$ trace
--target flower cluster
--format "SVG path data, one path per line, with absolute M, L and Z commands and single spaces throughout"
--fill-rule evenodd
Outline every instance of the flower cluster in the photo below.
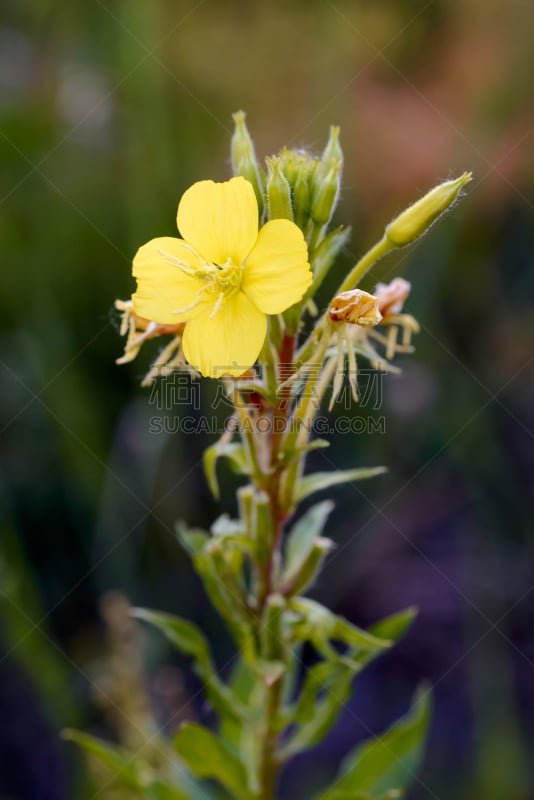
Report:
M 378 284 L 372 293 L 359 288 L 362 279 L 380 258 L 420 237 L 454 202 L 471 175 L 440 184 L 387 225 L 382 236 L 340 280 L 339 289 L 326 304 L 316 298 L 350 234 L 343 226 L 330 229 L 339 196 L 343 161 L 338 128 L 333 127 L 322 156 L 286 148 L 260 165 L 242 112 L 237 112 L 231 147 L 233 177 L 219 184 L 206 179 L 189 187 L 179 202 L 177 220 L 180 237 L 159 236 L 141 247 L 132 261 L 137 288 L 131 300 L 116 302 L 127 347 L 119 363 L 130 362 L 149 339 L 170 337 L 144 381 L 148 383 L 160 372 L 180 368 L 220 380 L 233 412 L 224 434 L 204 454 L 204 472 L 215 500 L 220 495 L 216 465 L 224 458 L 245 481 L 236 491 L 236 520 L 223 513 L 207 531 L 177 525 L 177 534 L 240 653 L 234 676 L 224 680 L 216 669 L 207 636 L 187 619 L 136 608 L 134 616 L 153 625 L 190 659 L 220 723 L 216 733 L 198 723 L 184 722 L 171 743 L 153 727 L 143 705 L 141 743 L 131 756 L 132 744 L 123 730 L 118 749 L 75 731 L 67 734 L 109 766 L 137 798 L 185 798 L 230 796 L 244 800 L 275 800 L 279 771 L 290 758 L 321 742 L 350 695 L 353 679 L 368 663 L 400 638 L 413 618 L 413 609 L 403 611 L 364 631 L 306 596 L 334 545 L 322 532 L 333 505 L 328 501 L 308 505 L 310 496 L 334 486 L 381 475 L 383 466 L 305 473 L 307 453 L 330 444 L 312 433 L 320 406 L 330 389 L 333 404 L 346 378 L 357 401 L 358 358 L 366 358 L 376 369 L 397 369 L 392 358 L 412 351 L 411 339 L 419 324 L 403 310 L 412 286 L 402 278 Z M 412 710 L 376 742 L 360 746 L 348 754 L 332 784 L 315 796 L 327 799 L 401 796 L 416 768 L 429 722 L 426 693 L 415 700 Z M 317 658 L 300 682 L 302 648 L 313 649 Z M 409 770 L 402 767 L 406 741 L 410 749 Z M 372 748 L 373 770 L 360 770 Z M 307 501 L 306 510 L 294 520 L 301 501 Z M 142 684 L 135 672 L 136 692 Z

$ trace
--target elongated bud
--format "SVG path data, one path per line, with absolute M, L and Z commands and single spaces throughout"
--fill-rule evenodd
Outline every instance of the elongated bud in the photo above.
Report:
M 333 544 L 332 540 L 320 536 L 314 543 L 309 553 L 304 561 L 300 566 L 296 573 L 285 576 L 284 583 L 280 590 L 286 595 L 290 596 L 303 593 L 313 584 L 320 571 L 326 557 L 333 548 Z
M 254 493 L 253 501 L 254 505 L 255 533 L 256 540 L 255 543 L 257 556 L 259 563 L 264 563 L 268 560 L 273 533 L 272 526 L 272 518 L 268 495 L 261 490 Z
M 318 187 L 313 200 L 311 216 L 315 223 L 322 225 L 326 225 L 331 219 L 337 204 L 339 194 L 341 178 L 341 161 L 333 163 L 325 178 L 319 182 Z
M 280 158 L 265 159 L 268 167 L 267 182 L 267 195 L 269 219 L 288 219 L 293 221 L 293 214 L 291 198 L 291 192 L 289 183 L 282 171 L 280 162 Z
M 413 242 L 426 232 L 435 221 L 446 211 L 450 208 L 459 196 L 463 187 L 472 180 L 472 173 L 465 173 L 455 180 L 447 181 L 437 186 L 395 218 L 385 229 L 385 237 L 392 246 L 401 247 Z
M 308 178 L 303 170 L 299 170 L 296 175 L 293 186 L 293 200 L 294 216 L 296 224 L 304 230 L 310 214 L 310 190 Z
M 392 313 L 399 313 L 402 309 L 404 302 L 410 294 L 411 288 L 411 284 L 403 278 L 396 277 L 388 284 L 378 283 L 375 289 L 375 295 L 378 305 L 379 310 L 383 316 Z
M 284 652 L 283 614 L 286 607 L 285 599 L 279 594 L 272 594 L 267 599 L 263 614 L 261 632 L 262 655 L 264 659 L 271 661 L 283 659 Z
M 366 327 L 374 326 L 380 323 L 382 319 L 382 315 L 379 309 L 378 302 L 376 297 L 360 289 L 353 290 L 344 292 L 334 297 L 329 307 L 328 311 L 330 319 L 335 322 L 346 322 Z
M 319 172 L 321 172 L 323 177 L 327 174 L 329 170 L 334 164 L 338 163 L 342 165 L 344 159 L 342 150 L 339 142 L 340 126 L 331 126 L 328 142 L 322 154 L 320 162 Z
M 243 522 L 245 530 L 248 535 L 252 535 L 254 528 L 254 490 L 249 484 L 238 489 L 237 493 L 239 513 L 239 517 Z
M 263 208 L 264 196 L 264 183 L 262 173 L 256 158 L 254 144 L 245 122 L 246 114 L 242 111 L 238 111 L 233 116 L 235 128 L 231 141 L 231 161 L 234 176 L 241 176 L 249 180 L 253 187 L 258 201 L 260 216 Z

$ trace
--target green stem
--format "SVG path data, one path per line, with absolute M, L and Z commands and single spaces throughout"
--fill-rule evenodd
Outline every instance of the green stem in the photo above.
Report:
M 258 609 L 256 620 L 258 639 L 260 640 L 261 626 L 264 622 L 266 605 L 275 588 L 274 584 L 280 551 L 285 516 L 280 504 L 280 481 L 283 470 L 279 459 L 291 405 L 291 391 L 289 387 L 279 392 L 278 401 L 271 414 L 272 429 L 268 440 L 270 469 L 268 482 L 262 487 L 268 496 L 271 521 L 271 540 L 268 556 L 265 563 L 261 565 L 257 590 L 256 604 Z M 265 695 L 263 719 L 259 730 L 260 744 L 259 787 L 258 800 L 274 800 L 279 768 L 277 757 L 278 733 L 276 722 L 282 701 L 285 673 L 271 684 L 264 686 Z M 297 336 L 286 331 L 277 354 L 277 367 L 279 380 L 283 381 L 294 368 L 294 354 Z M 260 446 L 256 436 L 253 441 L 253 445 Z
M 253 422 L 247 410 L 243 396 L 237 389 L 232 381 L 223 378 L 228 395 L 233 403 L 241 428 L 241 435 L 247 458 L 251 467 L 253 480 L 259 487 L 263 486 L 264 478 L 259 459 L 257 443 L 254 435 Z
M 278 734 L 274 727 L 274 722 L 281 703 L 283 681 L 281 677 L 266 690 L 265 718 L 265 726 L 263 732 L 261 746 L 260 791 L 259 800 L 274 800 L 278 774 L 279 765 L 276 755 L 278 740 Z
M 321 242 L 324 237 L 324 232 L 327 226 L 313 223 L 313 225 L 309 241 L 308 247 L 310 254 L 313 254 Z
M 374 245 L 356 264 L 339 287 L 337 294 L 350 290 L 356 287 L 367 272 L 375 263 L 393 249 L 392 244 L 384 237 Z

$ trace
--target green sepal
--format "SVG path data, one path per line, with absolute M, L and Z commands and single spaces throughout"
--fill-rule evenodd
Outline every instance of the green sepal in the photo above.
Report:
M 193 659 L 194 670 L 204 683 L 205 692 L 213 708 L 221 715 L 235 716 L 241 719 L 246 719 L 248 715 L 247 708 L 234 697 L 229 687 L 222 683 L 218 677 L 212 657 L 208 641 L 201 631 L 191 622 L 171 614 L 138 608 L 131 609 L 131 615 L 152 625 L 158 629 L 177 650 Z
M 300 502 L 310 495 L 314 493 L 340 484 L 369 479 L 385 473 L 387 469 L 385 466 L 370 468 L 356 468 L 356 469 L 314 473 L 305 476 L 298 481 L 296 487 L 294 501 L 296 504 Z
M 90 735 L 73 729 L 67 729 L 62 732 L 62 738 L 75 743 L 88 753 L 95 757 L 113 772 L 117 781 L 131 790 L 140 791 L 143 787 L 143 777 L 137 761 L 130 753 Z
M 185 722 L 174 737 L 173 742 L 174 747 L 193 774 L 198 778 L 216 780 L 221 784 L 236 798 L 240 800 L 253 800 L 253 794 L 248 785 L 248 776 L 244 765 L 234 753 L 228 748 L 224 742 L 210 731 L 202 726 L 195 723 Z
M 232 470 L 238 474 L 249 475 L 250 471 L 242 444 L 238 442 L 229 442 L 220 440 L 205 450 L 203 458 L 203 464 L 207 482 L 210 489 L 215 499 L 220 499 L 220 489 L 217 477 L 216 467 L 218 459 L 224 456 L 229 460 Z
M 389 796 L 394 797 L 396 792 L 406 789 L 416 776 L 419 769 L 430 718 L 429 690 L 421 689 L 417 693 L 410 712 L 394 724 L 381 736 L 359 746 L 348 755 L 342 763 L 339 774 L 334 780 L 331 788 L 320 792 L 314 800 L 340 800 L 349 796 L 349 792 L 357 791 L 366 793 L 373 800 Z

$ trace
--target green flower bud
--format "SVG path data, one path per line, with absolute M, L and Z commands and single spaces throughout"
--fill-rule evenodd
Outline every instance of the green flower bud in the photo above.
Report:
M 286 606 L 285 598 L 278 594 L 271 594 L 267 599 L 264 610 L 260 632 L 261 638 L 261 648 L 263 658 L 269 661 L 284 660 L 285 654 L 283 624 L 283 616 Z
M 231 161 L 234 176 L 241 176 L 249 180 L 253 187 L 258 201 L 260 216 L 263 210 L 264 190 L 264 183 L 262 171 L 258 164 L 255 153 L 254 144 L 245 122 L 246 113 L 242 111 L 237 111 L 233 116 L 235 127 L 231 142 Z
M 295 222 L 300 228 L 304 230 L 308 221 L 310 213 L 310 191 L 307 177 L 302 171 L 298 171 L 293 187 L 293 205 Z
M 284 582 L 280 590 L 284 594 L 288 596 L 293 596 L 306 591 L 314 582 L 321 568 L 326 557 L 330 552 L 333 546 L 333 542 L 329 539 L 320 536 L 314 543 L 306 558 L 295 573 L 284 576 Z
M 243 522 L 245 530 L 248 535 L 251 535 L 254 529 L 254 491 L 252 486 L 248 485 L 239 488 L 237 491 L 239 513 L 239 517 Z
M 255 545 L 258 561 L 263 564 L 268 560 L 273 533 L 272 526 L 272 518 L 268 496 L 265 492 L 260 490 L 254 493 L 253 501 L 254 505 L 255 535 L 256 538 Z
M 339 126 L 331 126 L 330 129 L 329 139 L 322 155 L 320 163 L 324 173 L 327 173 L 334 164 L 339 162 L 343 165 L 343 152 L 340 145 L 339 140 L 340 129 Z
M 319 181 L 317 190 L 314 195 L 311 213 L 311 216 L 315 223 L 322 225 L 329 224 L 337 204 L 339 194 L 341 178 L 341 171 L 342 161 L 334 162 L 323 180 Z
M 385 236 L 389 244 L 395 247 L 402 247 L 413 242 L 423 235 L 440 216 L 452 206 L 459 196 L 463 187 L 472 180 L 472 173 L 465 172 L 459 178 L 441 183 L 404 211 L 385 228 Z
M 295 152 L 284 146 L 280 155 L 280 168 L 291 186 L 294 182 L 296 177 L 297 171 L 296 156 Z
M 267 182 L 267 195 L 269 219 L 288 219 L 293 221 L 293 214 L 291 198 L 291 191 L 289 183 L 282 171 L 280 158 L 265 159 L 268 167 Z

